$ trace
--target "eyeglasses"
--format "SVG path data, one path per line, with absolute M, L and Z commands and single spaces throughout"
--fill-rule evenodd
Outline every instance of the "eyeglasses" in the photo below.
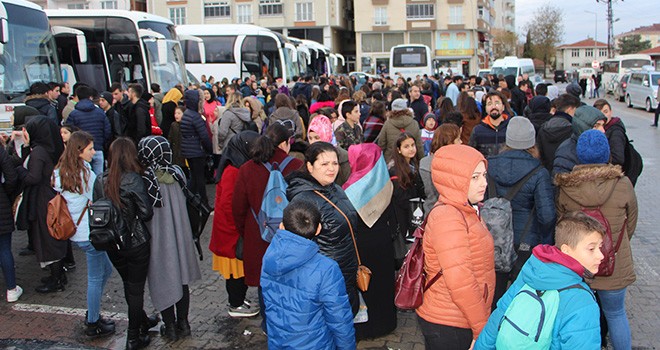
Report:
M 500 102 L 496 102 L 492 103 L 489 102 L 485 104 L 487 105 L 485 106 L 490 107 L 495 106 L 500 107 L 504 105 Z

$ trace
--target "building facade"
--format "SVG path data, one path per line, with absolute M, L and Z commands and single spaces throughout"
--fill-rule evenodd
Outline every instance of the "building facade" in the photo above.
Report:
M 355 26 L 357 65 L 358 70 L 369 72 L 381 72 L 382 68 L 389 66 L 389 52 L 392 47 L 401 44 L 424 44 L 431 48 L 437 72 L 451 68 L 453 72 L 466 75 L 475 73 L 479 68 L 488 67 L 491 60 L 490 31 L 495 17 L 494 0 L 437 0 L 433 1 L 405 0 L 358 0 L 354 2 L 355 8 Z
M 124 10 L 147 11 L 147 0 L 33 0 L 31 1 L 41 6 L 45 9 L 115 9 Z
M 350 57 L 355 55 L 355 41 L 352 29 L 353 8 L 351 0 L 147 0 L 149 12 L 168 18 L 176 24 L 230 24 L 234 23 L 249 24 L 265 27 L 291 37 L 314 40 L 328 47 L 333 52 L 338 52 Z
M 626 37 L 634 35 L 640 35 L 642 41 L 649 41 L 652 47 L 660 46 L 660 23 L 656 23 L 648 26 L 639 27 L 631 31 L 620 34 L 615 36 L 615 43 L 614 45 L 618 46 L 620 39 Z
M 516 29 L 515 22 L 515 0 L 502 0 L 500 1 L 495 1 L 495 18 L 493 27 L 497 29 L 501 29 L 506 31 L 515 33 Z
M 597 61 L 601 63 L 608 58 L 607 53 L 607 44 L 590 38 L 575 43 L 558 46 L 556 50 L 556 58 L 557 60 L 556 69 L 569 71 L 585 67 L 591 67 L 593 61 Z

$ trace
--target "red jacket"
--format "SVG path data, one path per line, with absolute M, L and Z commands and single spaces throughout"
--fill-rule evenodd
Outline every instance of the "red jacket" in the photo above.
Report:
M 263 165 L 250 160 L 241 166 L 238 172 L 238 178 L 235 185 L 232 206 L 234 219 L 238 232 L 243 238 L 243 251 L 245 279 L 245 283 L 250 286 L 259 286 L 263 255 L 268 247 L 269 243 L 262 240 L 260 232 L 252 212 L 258 213 L 260 209 L 264 191 L 270 174 Z M 285 176 L 298 169 L 303 165 L 302 161 L 294 158 L 281 173 Z M 269 162 L 280 162 L 288 155 L 278 147 Z
M 235 225 L 232 207 L 232 202 L 235 184 L 238 177 L 239 169 L 229 164 L 223 172 L 221 180 L 216 186 L 216 191 L 213 222 L 211 237 L 209 245 L 209 249 L 216 255 L 228 258 L 236 258 L 235 250 L 239 235 Z

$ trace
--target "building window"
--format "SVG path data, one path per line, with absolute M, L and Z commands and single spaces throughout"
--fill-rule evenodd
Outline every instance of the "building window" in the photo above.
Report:
M 387 25 L 387 8 L 385 7 L 375 7 L 374 10 L 374 25 L 378 26 L 382 26 Z
M 169 15 L 170 19 L 175 25 L 179 25 L 186 24 L 186 8 L 184 7 L 171 7 L 173 8 L 169 8 Z
M 607 56 L 607 49 L 601 49 L 603 48 L 599 49 L 599 55 L 600 57 L 604 57 Z
M 406 4 L 406 16 L 408 20 L 427 19 L 435 19 L 435 4 Z
M 204 3 L 204 17 L 230 17 L 231 15 L 230 11 L 230 7 L 227 1 L 221 1 L 223 2 Z
M 88 9 L 89 7 L 87 3 L 77 3 L 75 4 L 69 4 L 67 5 L 67 9 Z
M 450 6 L 450 12 L 449 21 L 448 23 L 453 25 L 462 24 L 463 24 L 462 6 Z
M 578 49 L 572 49 L 571 52 L 571 57 L 580 57 L 580 50 Z
M 361 47 L 363 52 L 389 52 L 393 46 L 400 45 L 404 43 L 404 33 L 372 33 L 366 34 L 366 33 L 361 35 L 362 40 Z
M 594 49 L 585 49 L 585 57 L 594 57 Z
M 433 37 L 433 33 L 431 32 L 410 32 L 409 35 L 409 43 L 412 44 L 420 44 L 425 45 L 431 48 L 432 47 Z
M 117 2 L 116 0 L 112 0 L 110 1 L 101 1 L 101 8 L 104 9 L 117 9 Z
M 300 2 L 295 4 L 295 15 L 296 21 L 302 22 L 309 21 L 314 21 L 313 10 L 313 2 Z
M 282 0 L 259 0 L 259 16 L 273 16 L 282 15 L 283 9 Z
M 237 5 L 237 23 L 243 24 L 246 23 L 252 23 L 252 11 L 251 4 L 239 4 L 241 5 Z

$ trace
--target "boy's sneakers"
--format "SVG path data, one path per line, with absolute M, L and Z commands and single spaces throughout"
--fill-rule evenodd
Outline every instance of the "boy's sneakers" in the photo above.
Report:
M 230 307 L 228 312 L 229 316 L 238 318 L 243 317 L 250 317 L 255 316 L 260 313 L 260 308 L 256 305 L 253 306 L 245 302 L 241 306 L 237 307 Z
M 12 303 L 18 301 L 23 292 L 23 289 L 19 286 L 17 284 L 15 288 L 11 290 L 7 290 L 7 295 L 6 297 L 8 302 Z

